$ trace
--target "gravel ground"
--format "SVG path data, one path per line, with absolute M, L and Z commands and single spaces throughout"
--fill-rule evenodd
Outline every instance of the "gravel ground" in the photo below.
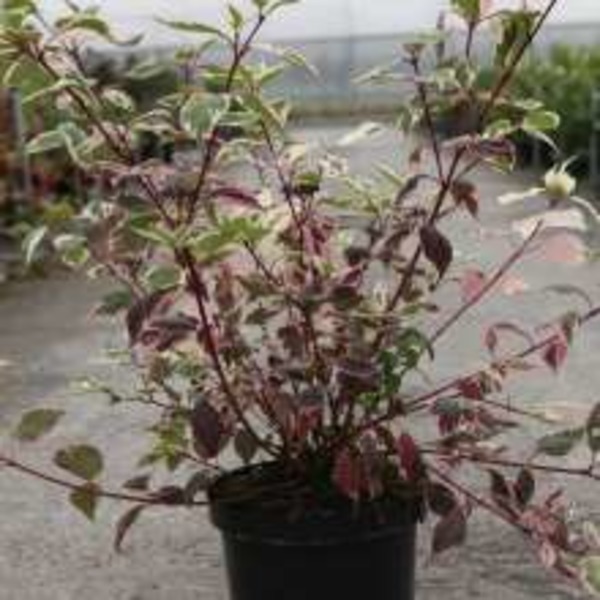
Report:
M 121 556 L 112 553 L 112 526 L 124 507 L 108 503 L 101 505 L 96 526 L 92 526 L 70 509 L 61 491 L 4 471 L 0 483 L 0 600 L 225 600 L 218 540 L 201 510 L 149 511 L 132 533 Z M 105 285 L 58 274 L 47 280 L 6 285 L 0 289 L 0 426 L 9 428 L 23 409 L 39 406 L 69 407 L 69 417 L 41 448 L 21 448 L 4 436 L 3 448 L 19 453 L 31 463 L 46 464 L 53 448 L 89 436 L 107 451 L 107 459 L 112 465 L 109 483 L 122 481 L 140 445 L 139 432 L 145 426 L 125 408 L 110 413 L 98 398 L 78 399 L 68 383 L 79 375 L 98 374 L 116 381 L 127 381 L 127 374 L 102 360 L 103 351 L 122 345 L 120 334 L 112 325 L 89 318 L 90 308 Z M 546 575 L 533 563 L 521 538 L 484 517 L 474 520 L 468 546 L 432 565 L 427 562 L 427 530 L 422 533 L 418 580 L 418 600 L 460 600 L 482 598 L 489 600 L 572 600 L 582 597 Z M 477 308 L 464 323 L 463 327 L 444 341 L 433 377 L 438 377 L 476 363 L 482 327 L 510 314 L 527 324 L 542 322 L 561 308 L 567 300 L 532 291 L 517 298 L 496 298 Z M 595 324 L 577 343 L 564 374 L 533 382 L 523 381 L 516 387 L 526 402 L 536 405 L 543 401 L 563 406 L 565 418 L 585 413 L 597 397 L 600 381 L 597 350 L 600 346 L 600 327 Z M 598 282 L 595 267 L 567 267 L 530 260 L 518 269 L 536 289 L 558 280 L 581 284 L 597 295 Z M 502 238 L 487 238 L 481 250 L 481 236 L 459 218 L 451 226 L 460 241 L 459 252 L 484 264 L 497 264 L 507 246 Z M 518 217 L 515 210 L 500 209 L 491 202 L 501 183 L 497 175 L 481 177 L 484 200 L 483 222 L 499 224 Z M 573 482 L 573 496 L 598 512 L 597 492 L 586 482 Z M 361 163 L 388 154 L 392 143 L 384 138 L 353 158 Z M 312 137 L 331 135 L 321 130 L 308 133 Z M 455 290 L 449 289 L 442 293 L 456 296 Z

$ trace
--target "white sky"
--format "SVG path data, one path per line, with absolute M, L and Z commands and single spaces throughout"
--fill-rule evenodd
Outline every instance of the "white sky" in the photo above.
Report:
M 352 33 L 360 35 L 406 31 L 433 26 L 440 10 L 447 8 L 450 0 L 302 0 L 299 4 L 283 9 L 268 30 L 268 35 L 273 38 L 333 37 Z M 146 43 L 159 44 L 175 41 L 171 34 L 154 24 L 153 17 L 158 16 L 179 19 L 193 19 L 212 22 L 219 18 L 226 3 L 222 0 L 79 0 L 80 5 L 92 3 L 98 6 L 117 23 L 121 31 L 129 33 L 141 30 L 152 31 Z M 559 22 L 581 22 L 600 21 L 600 0 L 560 0 L 552 21 Z M 61 0 L 41 0 L 41 4 L 54 12 L 63 4 Z M 497 5 L 518 4 L 524 0 L 494 0 Z M 538 4 L 544 5 L 548 0 L 527 0 L 531 5 Z

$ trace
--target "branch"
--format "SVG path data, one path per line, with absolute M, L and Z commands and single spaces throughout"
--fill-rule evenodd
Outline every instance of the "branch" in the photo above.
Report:
M 76 483 L 50 475 L 3 455 L 0 455 L 0 464 L 26 475 L 45 481 L 47 483 L 73 491 L 80 490 L 86 483 Z M 150 505 L 165 505 L 173 506 L 171 504 L 151 495 L 139 495 L 110 491 L 99 488 L 95 492 L 97 496 L 119 501 L 124 501 Z M 208 502 L 202 501 L 194 501 L 181 506 L 206 506 Z
M 473 307 L 477 305 L 487 294 L 493 290 L 511 269 L 523 256 L 533 241 L 537 236 L 542 226 L 542 220 L 536 226 L 533 231 L 526 239 L 508 258 L 496 271 L 492 277 L 479 290 L 440 326 L 430 338 L 430 344 L 432 345 L 436 342 Z
M 459 452 L 461 453 L 453 454 L 449 457 L 475 463 L 500 466 L 509 468 L 528 469 L 535 471 L 566 475 L 566 476 L 583 477 L 597 481 L 600 481 L 600 474 L 595 474 L 590 467 L 580 468 L 572 468 L 555 466 L 529 462 L 525 462 L 496 458 L 488 458 Z M 437 456 L 442 458 L 448 454 L 443 451 L 422 449 L 422 453 Z

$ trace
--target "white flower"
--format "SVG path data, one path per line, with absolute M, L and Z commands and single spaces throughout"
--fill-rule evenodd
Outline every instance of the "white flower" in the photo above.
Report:
M 563 200 L 571 197 L 576 189 L 577 183 L 576 179 L 567 172 L 564 167 L 560 168 L 555 167 L 546 173 L 544 177 L 544 185 L 546 193 L 553 199 L 558 200 Z

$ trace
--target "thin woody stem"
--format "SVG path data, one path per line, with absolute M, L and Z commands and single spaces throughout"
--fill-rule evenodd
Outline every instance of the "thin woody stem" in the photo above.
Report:
M 47 483 L 73 491 L 81 490 L 85 485 L 85 483 L 75 483 L 43 472 L 4 455 L 0 455 L 0 465 L 14 470 L 26 475 L 31 476 L 44 481 Z M 148 495 L 141 495 L 109 491 L 99 487 L 94 490 L 97 496 L 119 501 L 124 501 L 150 505 L 172 505 L 156 496 Z M 183 506 L 204 506 L 208 503 L 201 501 L 195 501 L 181 505 Z
M 525 240 L 508 258 L 496 271 L 491 278 L 437 329 L 430 337 L 430 344 L 434 344 L 472 308 L 480 303 L 485 296 L 495 289 L 495 288 L 512 268 L 523 256 L 534 240 L 537 236 L 542 226 L 542 221 L 540 221 L 529 236 Z
M 593 469 L 589 467 L 579 468 L 572 468 L 555 466 L 531 462 L 525 462 L 507 459 L 488 457 L 490 458 L 463 453 L 464 451 L 456 453 L 448 454 L 442 450 L 434 450 L 422 449 L 421 452 L 427 455 L 433 455 L 442 458 L 446 457 L 449 458 L 463 460 L 467 462 L 485 465 L 492 465 L 510 468 L 520 469 L 565 475 L 575 477 L 582 477 L 595 480 L 600 482 L 600 474 L 594 473 Z
M 207 181 L 215 156 L 219 143 L 218 130 L 216 126 L 211 133 L 207 142 L 199 175 L 195 186 L 191 196 L 188 214 L 188 223 L 192 223 L 195 216 L 195 210 Z M 263 13 L 259 13 L 258 17 L 254 26 L 246 38 L 241 44 L 238 35 L 233 41 L 233 58 L 229 68 L 224 88 L 227 95 L 232 91 L 237 73 L 244 59 L 250 50 L 255 39 L 265 22 L 266 18 Z

